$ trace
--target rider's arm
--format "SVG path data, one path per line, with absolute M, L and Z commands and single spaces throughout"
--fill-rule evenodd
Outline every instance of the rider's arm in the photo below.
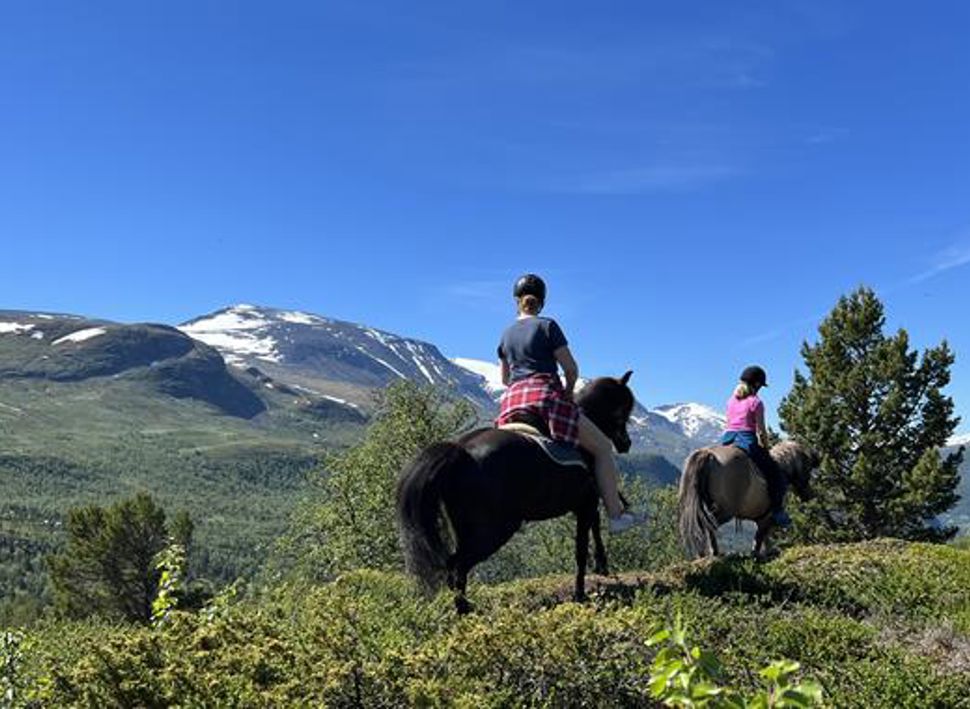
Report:
M 562 346 L 554 351 L 555 358 L 562 369 L 565 377 L 565 391 L 567 396 L 571 397 L 573 393 L 579 372 L 578 366 L 570 351 L 568 346 Z
M 763 404 L 759 404 L 756 410 L 757 436 L 761 447 L 766 450 L 770 449 L 770 443 L 765 420 L 764 408 Z
M 504 386 L 508 386 L 510 382 L 510 368 L 508 362 L 504 358 L 500 358 L 501 381 Z

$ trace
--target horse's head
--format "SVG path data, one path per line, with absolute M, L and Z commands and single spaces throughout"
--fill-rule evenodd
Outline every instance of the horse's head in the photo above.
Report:
M 626 427 L 634 405 L 634 397 L 627 384 L 633 372 L 628 370 L 621 378 L 604 377 L 595 379 L 584 387 L 576 397 L 576 401 L 585 414 L 614 444 L 618 452 L 623 453 L 628 452 L 632 444 Z
M 811 473 L 821 465 L 821 458 L 817 451 L 807 446 L 791 441 L 785 441 L 775 446 L 772 450 L 772 455 L 786 474 L 797 495 L 804 501 L 812 500 L 816 495 L 811 487 Z

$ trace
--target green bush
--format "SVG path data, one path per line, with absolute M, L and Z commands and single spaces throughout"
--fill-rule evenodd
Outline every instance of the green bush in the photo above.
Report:
M 960 706 L 970 694 L 970 670 L 958 660 L 969 644 L 966 636 L 943 617 L 968 606 L 966 592 L 956 593 L 948 577 L 962 574 L 963 557 L 941 555 L 935 545 L 879 543 L 791 550 L 776 562 L 758 565 L 742 559 L 681 564 L 654 574 L 639 572 L 612 578 L 588 604 L 569 603 L 571 576 L 551 576 L 495 585 L 473 585 L 470 591 L 478 612 L 457 618 L 447 593 L 426 600 L 403 574 L 374 571 L 343 572 L 324 584 L 294 583 L 237 603 L 221 599 L 199 613 L 170 612 L 167 622 L 156 628 L 49 621 L 27 632 L 16 675 L 22 704 L 34 700 L 48 706 L 292 706 L 654 706 L 650 683 L 658 649 L 646 643 L 659 626 L 673 624 L 680 615 L 698 646 L 718 656 L 721 670 L 719 685 L 750 699 L 766 688 L 758 671 L 783 657 L 802 666 L 790 679 L 794 685 L 810 677 L 820 682 L 831 705 L 851 707 Z M 862 597 L 867 578 L 887 589 L 915 584 L 925 568 L 934 568 L 922 594 L 906 595 L 917 603 L 913 612 L 886 614 L 882 605 L 846 604 L 840 599 Z M 832 572 L 842 556 L 875 571 L 869 577 Z M 946 613 L 925 612 L 934 593 Z
M 363 441 L 345 452 L 329 456 L 321 469 L 311 476 L 311 491 L 293 516 L 289 530 L 277 546 L 277 557 L 271 564 L 273 572 L 295 574 L 308 580 L 325 580 L 342 571 L 358 568 L 403 569 L 403 558 L 398 542 L 394 499 L 397 476 L 404 467 L 422 448 L 466 430 L 475 421 L 472 406 L 463 400 L 455 402 L 433 389 L 420 387 L 405 380 L 384 389 L 382 401 Z

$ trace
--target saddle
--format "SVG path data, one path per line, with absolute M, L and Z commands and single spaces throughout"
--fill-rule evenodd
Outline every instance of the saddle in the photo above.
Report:
M 581 452 L 577 447 L 552 439 L 545 421 L 542 417 L 527 411 L 514 413 L 510 422 L 497 427 L 498 429 L 515 433 L 525 436 L 533 442 L 557 465 L 587 467 L 586 463 Z

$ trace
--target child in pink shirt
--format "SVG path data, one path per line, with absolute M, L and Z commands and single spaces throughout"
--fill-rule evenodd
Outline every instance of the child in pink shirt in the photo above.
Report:
M 765 476 L 770 499 L 772 520 L 776 525 L 788 528 L 792 520 L 782 506 L 788 482 L 786 477 L 768 453 L 768 439 L 763 402 L 757 397 L 757 392 L 767 385 L 765 370 L 759 366 L 749 366 L 742 372 L 739 383 L 727 404 L 727 426 L 722 438 L 722 445 L 734 445 L 744 450 Z

